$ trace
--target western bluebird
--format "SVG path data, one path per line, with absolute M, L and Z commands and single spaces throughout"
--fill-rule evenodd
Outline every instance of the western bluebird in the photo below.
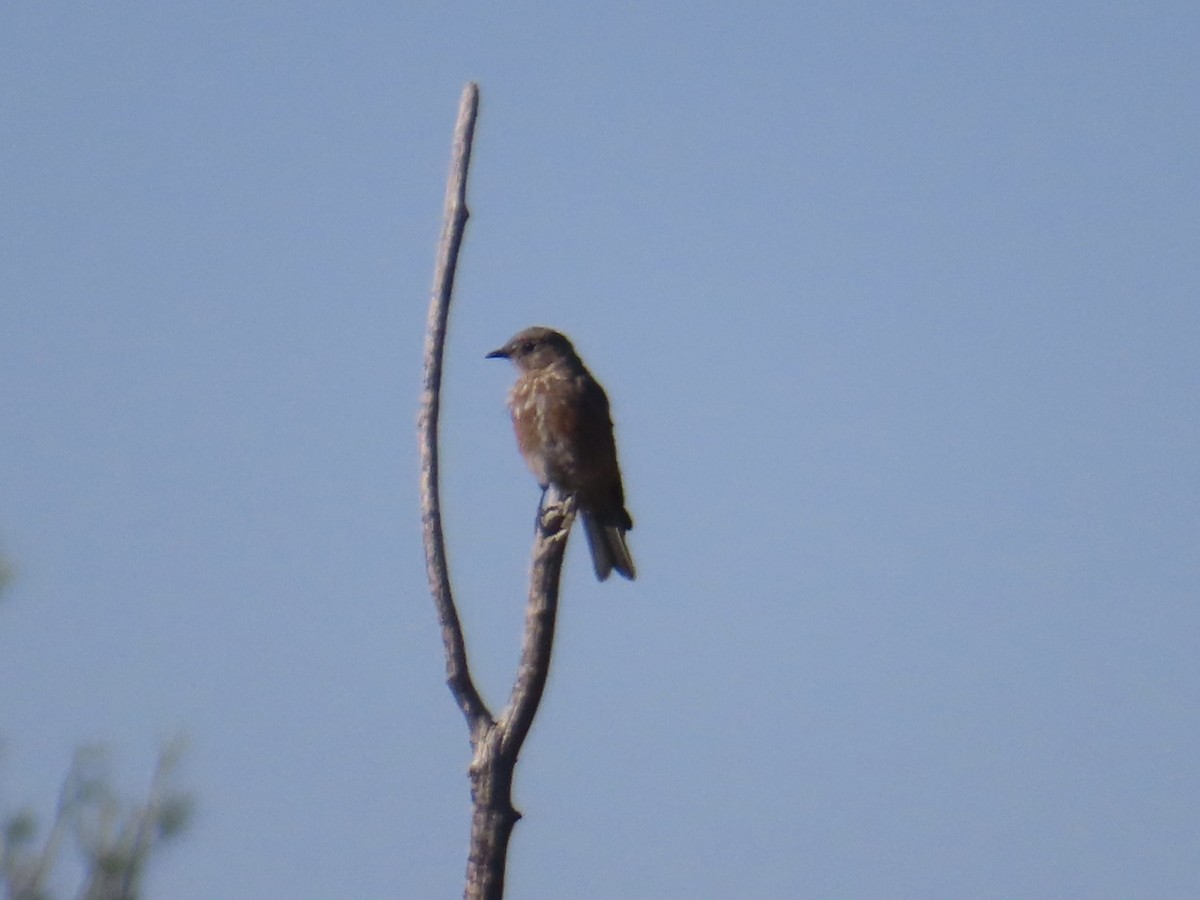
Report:
M 508 403 L 520 452 L 543 490 L 552 484 L 559 490 L 576 497 L 598 580 L 604 581 L 614 569 L 626 579 L 635 579 L 635 568 L 624 535 L 633 525 L 625 504 L 607 395 L 579 358 L 567 336 L 545 327 L 529 327 L 486 357 L 511 359 L 520 374 L 509 395 Z

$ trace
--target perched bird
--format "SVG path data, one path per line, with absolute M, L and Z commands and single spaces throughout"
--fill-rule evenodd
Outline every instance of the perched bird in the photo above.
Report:
M 607 396 L 563 334 L 545 327 L 530 327 L 520 332 L 500 348 L 486 355 L 490 358 L 507 358 L 515 364 L 520 374 L 509 395 L 508 403 L 520 452 L 543 490 L 550 485 L 576 498 L 598 579 L 604 581 L 614 569 L 627 579 L 635 579 L 635 567 L 624 535 L 633 525 L 626 508 Z

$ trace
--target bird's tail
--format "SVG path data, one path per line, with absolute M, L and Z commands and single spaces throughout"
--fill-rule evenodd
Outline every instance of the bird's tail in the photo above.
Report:
M 582 514 L 583 525 L 592 557 L 596 577 L 603 582 L 614 569 L 626 579 L 633 580 L 636 576 L 634 563 L 625 539 L 626 528 L 598 522 L 590 512 L 585 510 Z

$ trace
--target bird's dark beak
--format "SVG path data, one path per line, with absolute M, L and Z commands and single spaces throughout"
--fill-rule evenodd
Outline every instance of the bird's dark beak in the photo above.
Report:
M 500 348 L 489 353 L 484 357 L 489 359 L 496 358 L 509 358 L 510 354 L 508 350 L 504 348 Z

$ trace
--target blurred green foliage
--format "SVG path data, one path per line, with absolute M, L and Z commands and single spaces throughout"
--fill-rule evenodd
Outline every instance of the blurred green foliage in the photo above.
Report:
M 172 775 L 180 756 L 183 744 L 177 740 L 161 751 L 146 799 L 135 802 L 121 800 L 112 789 L 107 753 L 99 746 L 78 749 L 62 787 L 53 820 L 40 838 L 36 815 L 27 807 L 10 814 L 0 813 L 0 881 L 7 900 L 53 900 L 46 886 L 60 861 L 60 850 L 65 838 L 73 838 L 83 866 L 83 881 L 75 896 L 83 900 L 136 900 L 148 862 L 164 844 L 184 832 L 192 810 L 191 798 L 171 786 Z

